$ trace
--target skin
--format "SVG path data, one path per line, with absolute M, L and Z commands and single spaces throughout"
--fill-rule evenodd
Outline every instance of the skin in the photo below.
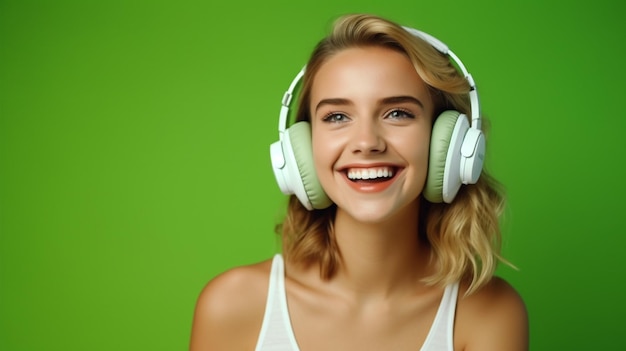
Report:
M 425 181 L 433 106 L 428 90 L 405 56 L 397 52 L 377 47 L 346 49 L 328 60 L 315 76 L 311 96 L 312 136 L 315 166 L 322 185 L 331 199 L 338 205 L 335 227 L 336 237 L 343 257 L 340 271 L 329 281 L 320 280 L 319 267 L 300 268 L 286 263 L 286 288 L 292 327 L 301 350 L 418 350 L 426 338 L 443 294 L 443 287 L 425 285 L 420 280 L 432 272 L 429 247 L 419 242 L 416 234 L 419 199 Z M 198 299 L 191 336 L 191 350 L 253 350 L 262 324 L 271 262 L 266 262 L 235 268 L 222 274 L 207 284 Z M 528 323 L 525 305 L 518 293 L 502 279 L 493 278 L 487 285 L 468 297 L 462 297 L 468 285 L 461 283 L 455 321 L 454 350 L 477 351 L 528 350 Z M 393 169 L 394 176 L 388 181 L 379 183 L 351 182 L 347 171 L 372 167 Z

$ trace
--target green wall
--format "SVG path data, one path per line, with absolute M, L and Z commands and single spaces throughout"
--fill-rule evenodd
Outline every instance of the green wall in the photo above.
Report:
M 529 306 L 532 350 L 609 350 L 623 344 L 620 335 L 626 310 L 622 288 L 625 253 L 623 202 L 626 197 L 624 90 L 626 57 L 624 7 L 619 1 L 448 1 L 444 2 L 324 0 L 299 3 L 269 0 L 251 6 L 237 1 L 0 1 L 0 350 L 185 350 L 196 296 L 207 281 L 226 268 L 269 258 L 279 246 L 272 229 L 283 213 L 285 200 L 275 184 L 269 161 L 269 144 L 277 139 L 277 119 L 281 95 L 335 15 L 350 12 L 372 12 L 432 33 L 447 43 L 464 61 L 479 86 L 484 111 L 491 121 L 487 166 L 507 187 L 509 203 L 505 224 L 505 255 L 521 269 L 500 268 L 499 272 L 518 288 Z

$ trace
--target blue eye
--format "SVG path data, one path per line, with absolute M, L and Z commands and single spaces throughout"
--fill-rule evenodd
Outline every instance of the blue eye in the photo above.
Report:
M 408 111 L 401 109 L 395 109 L 388 113 L 387 117 L 394 119 L 401 119 L 408 118 L 412 119 L 416 117 L 415 116 L 414 114 Z
M 330 123 L 342 123 L 348 121 L 349 119 L 345 114 L 337 113 L 333 113 L 326 115 L 322 120 L 322 121 Z

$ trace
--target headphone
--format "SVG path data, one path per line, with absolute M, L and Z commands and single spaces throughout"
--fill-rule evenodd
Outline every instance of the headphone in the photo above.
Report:
M 469 96 L 470 100 L 471 116 L 469 122 L 466 115 L 454 110 L 448 110 L 441 113 L 436 119 L 432 129 L 427 179 L 423 192 L 424 198 L 433 203 L 451 203 L 459 190 L 462 184 L 475 184 L 480 176 L 483 166 L 485 154 L 485 137 L 481 129 L 481 121 L 478 94 L 475 82 L 460 59 L 441 41 L 428 34 L 413 28 L 403 27 L 409 33 L 425 41 L 453 61 L 470 85 Z M 304 74 L 306 66 L 295 76 L 281 102 L 278 127 L 279 140 L 270 145 L 271 162 L 275 177 L 281 191 L 285 194 L 294 194 L 308 210 L 328 208 L 332 203 L 318 180 L 314 165 L 312 148 L 310 123 L 306 121 L 296 122 L 287 129 L 287 120 L 294 89 Z

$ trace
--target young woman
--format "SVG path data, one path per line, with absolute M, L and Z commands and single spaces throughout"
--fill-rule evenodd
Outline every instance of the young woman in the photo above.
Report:
M 284 249 L 271 260 L 230 270 L 210 281 L 198 298 L 191 338 L 191 350 L 467 350 L 528 350 L 528 326 L 526 308 L 518 293 L 502 279 L 492 276 L 500 258 L 498 218 L 504 203 L 496 182 L 483 171 L 484 145 L 476 86 L 460 60 L 441 42 L 428 35 L 372 15 L 348 15 L 337 20 L 330 35 L 317 45 L 305 69 L 295 125 L 281 131 L 281 140 L 272 146 L 272 158 L 279 186 L 291 196 L 286 218 L 280 228 Z M 286 97 L 280 119 L 286 120 L 290 95 L 298 77 Z

